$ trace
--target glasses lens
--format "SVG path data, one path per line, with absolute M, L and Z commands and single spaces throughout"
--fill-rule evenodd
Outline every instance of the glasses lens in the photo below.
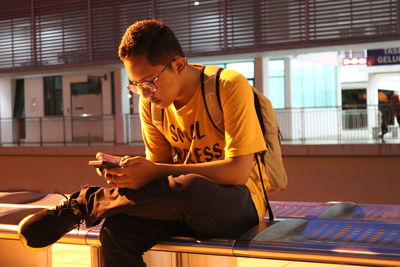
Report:
M 152 82 L 143 82 L 142 84 L 141 82 L 142 91 L 144 91 L 148 93 L 152 93 L 156 91 L 156 87 L 154 83 Z
M 131 84 L 130 83 L 127 87 L 132 93 L 140 95 L 142 92 L 141 88 L 139 86 Z
M 127 87 L 131 92 L 138 95 L 142 95 L 143 93 L 148 94 L 154 93 L 156 91 L 156 87 L 154 83 L 152 82 L 144 82 L 136 85 L 134 84 L 129 84 Z

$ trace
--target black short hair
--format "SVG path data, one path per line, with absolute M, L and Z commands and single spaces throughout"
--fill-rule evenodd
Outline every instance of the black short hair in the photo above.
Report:
M 185 57 L 184 53 L 180 45 L 178 40 L 172 30 L 161 21 L 157 20 L 143 20 L 135 23 L 128 27 L 122 38 L 119 48 L 118 54 L 121 60 L 127 59 L 132 56 L 138 56 L 143 55 L 147 57 L 147 59 L 151 65 L 161 65 L 166 64 L 177 56 Z

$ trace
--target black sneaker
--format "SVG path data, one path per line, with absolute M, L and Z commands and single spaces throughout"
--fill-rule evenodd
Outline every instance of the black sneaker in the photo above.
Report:
M 44 209 L 32 215 L 26 217 L 18 224 L 18 234 L 20 239 L 24 246 L 32 250 L 42 250 L 47 248 L 57 241 L 66 233 L 80 225 L 83 221 L 82 213 L 78 207 L 76 200 L 70 198 L 53 209 Z

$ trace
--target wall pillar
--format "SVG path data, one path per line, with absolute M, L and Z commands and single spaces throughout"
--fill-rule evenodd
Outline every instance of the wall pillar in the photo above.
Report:
M 41 143 L 42 141 L 43 130 L 42 127 L 42 119 L 44 115 L 44 106 L 43 77 L 33 77 L 31 78 L 25 78 L 24 80 L 25 118 L 25 127 L 26 131 L 25 140 L 26 143 Z
M 254 87 L 258 89 L 259 91 L 264 92 L 264 75 L 263 68 L 264 70 L 263 62 L 263 58 L 257 57 L 259 58 L 255 58 L 254 63 Z
M 0 145 L 6 143 L 13 143 L 13 132 L 14 127 L 12 119 L 13 113 L 13 99 L 12 95 L 13 89 L 13 84 L 11 79 L 0 79 Z
M 127 97 L 127 92 L 122 88 L 128 83 L 125 83 L 127 78 L 125 72 L 120 67 L 114 71 L 114 76 L 115 100 L 115 134 L 116 132 L 115 141 L 116 144 L 121 144 L 125 143 L 124 136 L 125 138 L 125 122 L 124 124 L 125 117 L 125 113 Z M 129 102 L 128 105 L 129 108 Z
M 292 70 L 291 58 L 285 58 L 284 61 L 284 66 L 285 72 L 284 70 L 285 76 L 285 108 L 291 108 L 292 106 L 292 89 L 291 84 L 292 86 L 292 80 L 291 76 Z
M 368 76 L 367 97 L 367 104 L 368 128 L 374 128 L 378 127 L 378 129 L 380 129 L 379 120 L 380 115 L 378 109 L 378 90 L 376 82 L 376 75 L 372 73 L 369 73 Z

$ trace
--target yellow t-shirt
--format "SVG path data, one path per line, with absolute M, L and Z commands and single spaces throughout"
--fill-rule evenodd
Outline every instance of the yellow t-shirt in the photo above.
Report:
M 140 111 L 143 137 L 146 148 L 146 158 L 156 162 L 161 162 L 173 157 L 174 163 L 185 164 L 191 164 L 219 160 L 249 154 L 266 150 L 266 146 L 254 107 L 254 99 L 252 89 L 245 77 L 234 71 L 227 69 L 220 74 L 220 94 L 223 113 L 225 134 L 220 133 L 213 125 L 208 116 L 204 103 L 200 86 L 196 91 L 194 95 L 186 105 L 177 110 L 173 104 L 164 109 L 163 124 L 163 134 L 153 125 L 151 115 L 151 107 L 148 100 L 142 97 L 140 101 Z M 264 196 L 260 185 L 257 165 L 254 160 L 253 170 L 246 184 L 250 191 L 260 219 L 263 218 L 266 210 Z

